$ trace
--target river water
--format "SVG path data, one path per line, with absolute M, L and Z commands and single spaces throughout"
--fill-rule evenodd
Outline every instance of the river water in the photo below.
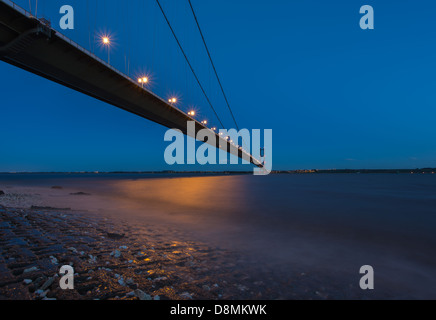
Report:
M 241 252 L 255 263 L 267 265 L 274 272 L 279 269 L 291 272 L 298 270 L 312 275 L 320 285 L 344 291 L 350 290 L 359 291 L 360 266 L 371 265 L 375 273 L 375 290 L 365 292 L 364 298 L 436 298 L 436 175 L 398 174 L 321 174 L 256 176 L 248 175 L 234 175 L 118 174 L 92 174 L 80 175 L 72 174 L 30 175 L 0 175 L 0 185 L 50 186 L 58 185 L 94 195 L 81 201 L 82 208 L 100 211 L 104 214 L 120 216 L 135 223 L 154 223 L 167 224 L 185 231 L 194 239 L 208 242 L 212 245 Z

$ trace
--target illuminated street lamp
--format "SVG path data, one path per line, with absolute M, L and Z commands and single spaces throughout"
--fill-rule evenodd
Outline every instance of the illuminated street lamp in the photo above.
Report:
M 167 101 L 170 103 L 175 104 L 177 101 L 177 99 L 173 97 L 174 98 L 171 98 Z
M 139 78 L 138 81 L 140 84 L 141 82 L 142 88 L 144 88 L 144 84 L 147 83 L 149 82 L 147 81 L 149 81 L 147 77 L 141 77 L 143 78 Z
M 190 111 L 189 110 L 188 115 L 193 116 L 195 116 L 196 112 L 195 114 L 195 111 Z
M 207 125 L 207 120 L 205 120 L 201 122 L 201 124 L 206 125 Z
M 103 36 L 102 39 L 102 43 L 107 47 L 108 53 L 108 64 L 110 64 L 110 48 L 111 42 L 109 37 L 107 36 Z

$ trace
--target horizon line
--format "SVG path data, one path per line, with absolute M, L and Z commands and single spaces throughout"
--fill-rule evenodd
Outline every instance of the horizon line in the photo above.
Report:
M 218 170 L 220 171 L 208 170 L 204 171 L 200 170 L 186 170 L 182 171 L 174 170 L 154 170 L 136 171 L 138 170 L 130 171 L 129 170 L 123 171 L 118 170 L 110 171 L 98 171 L 93 171 L 8 171 L 0 172 L 0 174 L 147 174 L 170 173 L 176 174 L 179 173 L 229 173 L 252 173 L 252 171 L 246 170 Z M 436 168 L 428 167 L 423 168 L 386 168 L 372 169 L 368 168 L 354 169 L 343 168 L 335 169 L 290 169 L 272 170 L 271 173 L 309 173 L 342 172 L 418 172 L 436 172 Z

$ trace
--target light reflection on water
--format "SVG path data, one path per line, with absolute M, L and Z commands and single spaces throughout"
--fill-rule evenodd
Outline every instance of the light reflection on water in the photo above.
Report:
M 244 176 L 227 176 L 160 179 L 118 180 L 103 183 L 107 188 L 104 193 L 109 194 L 127 210 L 123 215 L 133 211 L 142 216 L 157 215 L 164 220 L 189 223 L 203 228 L 202 223 L 213 225 L 239 225 L 243 227 L 275 228 L 279 231 L 294 231 L 299 228 L 314 229 L 355 229 L 355 231 L 366 229 L 405 234 L 422 235 L 435 239 L 433 230 L 436 225 L 436 215 L 434 211 L 436 204 L 436 180 L 433 176 L 401 175 L 355 175 L 283 176 L 264 177 Z
M 250 202 L 250 196 L 249 191 L 246 187 L 247 182 L 236 176 L 230 177 L 205 177 L 183 178 L 159 179 L 151 179 L 132 181 L 121 181 L 115 182 L 112 186 L 118 200 L 124 204 L 124 208 L 136 211 L 140 210 L 140 214 L 156 213 L 164 216 L 169 215 L 169 219 L 183 220 L 185 222 L 195 224 L 201 220 L 205 220 L 209 219 L 213 220 L 227 216 L 232 216 L 245 211 Z

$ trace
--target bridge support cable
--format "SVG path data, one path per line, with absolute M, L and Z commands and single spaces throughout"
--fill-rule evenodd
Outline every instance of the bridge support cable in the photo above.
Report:
M 213 111 L 215 115 L 222 127 L 223 128 L 225 128 L 215 109 L 212 104 L 203 87 L 190 62 L 179 40 L 178 39 L 172 26 L 166 15 L 164 10 L 159 1 L 160 0 L 156 0 L 157 5 L 158 4 L 159 8 L 163 15 L 165 20 L 169 27 L 173 36 L 175 39 L 184 57 L 200 88 L 208 103 Z
M 239 127 L 231 107 L 228 100 L 227 96 L 225 92 L 221 81 L 211 55 L 210 51 L 208 47 L 203 33 L 201 28 L 196 14 L 192 4 L 191 0 L 188 0 L 191 11 L 193 15 L 194 19 L 202 40 L 203 44 L 205 48 L 212 67 L 217 80 L 224 98 L 233 120 L 238 131 L 240 131 Z M 241 137 L 242 141 L 242 145 L 246 144 L 243 138 Z M 209 69 L 210 71 L 210 66 Z
M 193 15 L 198 29 L 202 39 L 205 48 L 207 53 L 213 69 L 219 85 L 221 89 L 222 93 L 227 105 L 235 124 L 239 132 L 239 127 L 236 120 L 233 112 L 231 108 L 228 100 L 223 87 L 222 83 L 218 74 L 214 63 L 204 37 L 202 30 L 200 26 L 194 9 L 192 5 L 191 0 L 188 0 L 191 10 L 191 11 Z

